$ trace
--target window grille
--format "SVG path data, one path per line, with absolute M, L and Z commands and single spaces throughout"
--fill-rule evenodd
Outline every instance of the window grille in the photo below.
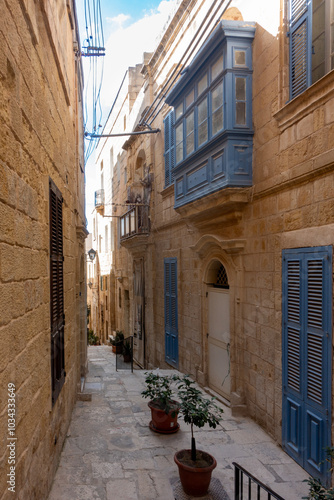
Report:
M 228 278 L 227 275 L 225 267 L 221 264 L 220 268 L 218 269 L 216 278 L 216 282 L 214 285 L 215 287 L 228 288 L 229 288 Z

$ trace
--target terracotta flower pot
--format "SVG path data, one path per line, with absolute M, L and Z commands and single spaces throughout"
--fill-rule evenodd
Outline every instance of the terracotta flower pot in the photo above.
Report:
M 160 409 L 158 404 L 153 401 L 149 401 L 148 405 L 151 410 L 151 415 L 152 419 L 150 423 L 150 429 L 156 432 L 168 434 L 177 432 L 179 428 L 179 424 L 177 422 L 177 418 L 179 411 L 179 404 L 175 401 L 171 401 L 171 407 L 166 415 L 165 410 Z
M 180 479 L 184 492 L 189 495 L 195 497 L 199 497 L 203 496 L 207 493 L 210 483 L 213 469 L 216 467 L 217 463 L 214 457 L 203 451 L 197 449 L 197 459 L 195 463 L 191 459 L 191 450 L 180 450 L 174 454 L 174 460 L 178 466 Z
M 112 352 L 116 354 L 122 354 L 123 350 L 123 345 L 121 344 L 122 345 L 117 344 L 119 345 L 112 345 Z

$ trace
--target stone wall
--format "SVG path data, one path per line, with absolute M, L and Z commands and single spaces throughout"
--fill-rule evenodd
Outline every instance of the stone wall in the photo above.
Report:
M 80 63 L 75 61 L 73 44 L 77 37 L 74 9 L 60 1 L 50 3 L 13 0 L 2 2 L 0 8 L 0 120 L 2 132 L 0 140 L 0 374 L 0 437 L 1 443 L 0 466 L 0 498 L 13 498 L 6 482 L 9 471 L 7 441 L 7 388 L 9 383 L 15 384 L 16 400 L 15 498 L 41 499 L 47 497 L 67 430 L 81 377 L 85 374 L 86 327 L 84 243 L 85 234 L 84 195 L 81 110 L 79 101 L 80 83 Z M 65 307 L 65 359 L 66 381 L 53 408 L 51 396 L 50 287 L 49 271 L 49 177 L 55 182 L 63 197 L 64 291 Z
M 162 131 L 156 135 L 131 138 L 120 156 L 121 171 L 133 169 L 138 157 L 144 152 L 154 178 L 150 204 L 151 232 L 145 243 L 138 234 L 126 243 L 119 243 L 119 235 L 115 231 L 115 266 L 124 273 L 122 283 L 117 282 L 117 288 L 130 291 L 130 303 L 133 298 L 133 259 L 141 255 L 145 260 L 145 297 L 146 351 L 145 366 L 167 368 L 165 360 L 164 258 L 177 257 L 178 299 L 179 371 L 193 375 L 203 386 L 208 385 L 209 360 L 208 351 L 208 315 L 207 296 L 210 266 L 215 262 L 222 263 L 227 271 L 230 287 L 230 346 L 231 404 L 242 404 L 251 416 L 281 443 L 282 425 L 282 249 L 333 244 L 334 212 L 333 150 L 334 112 L 332 72 L 324 77 L 297 98 L 288 103 L 288 51 L 283 12 L 279 13 L 279 2 L 275 2 L 277 29 L 275 34 L 259 21 L 267 7 L 264 0 L 262 7 L 258 5 L 245 20 L 257 22 L 253 48 L 253 187 L 243 189 L 237 206 L 224 211 L 224 189 L 178 210 L 174 210 L 174 186 L 164 187 L 164 118 L 170 109 L 165 105 L 153 124 Z M 207 6 L 205 2 L 196 10 L 196 2 L 183 2 L 150 60 L 143 67 L 142 72 L 146 76 L 144 105 L 149 105 L 151 96 L 156 96 L 171 73 L 177 59 Z M 128 175 L 126 186 L 121 174 L 121 183 L 114 179 L 114 202 L 123 204 L 134 178 Z M 118 289 L 116 295 L 116 324 L 122 329 L 123 311 L 118 306 Z M 241 16 L 250 3 L 236 2 Z M 189 18 L 184 19 L 182 9 L 188 7 Z M 125 212 L 118 208 L 117 216 Z M 183 40 L 176 37 L 181 31 Z

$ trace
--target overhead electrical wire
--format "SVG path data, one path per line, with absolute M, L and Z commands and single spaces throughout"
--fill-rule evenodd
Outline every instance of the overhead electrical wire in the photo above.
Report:
M 90 128 L 92 135 L 97 132 L 102 120 L 101 90 L 102 86 L 104 70 L 104 58 L 98 56 L 104 56 L 104 40 L 102 16 L 100 0 L 84 0 L 85 25 L 86 31 L 86 37 L 84 41 L 81 53 L 82 56 L 88 57 L 89 61 L 89 67 L 86 81 L 85 106 L 84 127 L 86 138 Z M 96 139 L 90 139 L 85 150 L 85 164 L 95 148 L 97 141 Z M 92 105 L 91 117 L 88 112 L 88 104 L 91 99 Z
M 176 66 L 159 92 L 152 103 L 145 112 L 141 119 L 139 124 L 150 129 L 153 122 L 165 105 L 165 97 L 186 67 L 201 41 L 211 26 L 208 37 L 219 23 L 222 16 L 233 0 L 221 0 L 212 15 L 211 14 L 218 0 L 214 0 L 196 32 Z M 100 76 L 98 76 L 97 69 L 97 57 L 92 57 L 92 62 L 90 66 L 89 76 L 92 72 L 93 102 L 92 132 L 87 131 L 87 111 L 85 119 L 85 138 L 89 140 L 89 144 L 85 153 L 85 162 L 87 160 L 95 148 L 101 135 L 97 133 L 102 116 L 102 109 L 100 100 L 100 96 L 103 76 L 103 63 L 102 66 Z M 85 0 L 86 37 L 87 46 L 84 47 L 87 51 L 97 49 L 100 47 L 104 48 L 104 42 L 100 0 Z M 94 37 L 88 27 L 94 25 Z M 217 15 L 222 6 L 224 8 L 216 21 Z M 100 113 L 98 121 L 97 119 L 97 108 L 99 108 Z M 91 10 L 93 11 L 93 24 Z M 104 55 L 97 52 L 96 55 Z M 94 8 L 91 8 L 91 1 Z
M 192 46 L 206 22 L 218 0 L 215 0 L 209 9 L 187 48 L 171 74 L 150 106 L 146 111 L 139 124 L 150 126 L 161 111 L 165 103 L 164 100 L 168 92 L 177 80 L 195 51 L 206 32 L 217 16 L 217 13 L 226 2 L 226 0 L 223 0 L 219 2 L 218 6 L 212 15 L 202 33 L 197 40 L 194 46 Z M 221 13 L 218 20 L 211 29 L 209 34 L 213 31 L 219 22 L 221 17 L 230 5 L 233 0 L 228 0 Z M 186 58 L 187 53 L 191 49 L 190 53 Z M 186 57 L 185 61 L 181 61 Z M 158 104 L 154 104 L 158 101 Z

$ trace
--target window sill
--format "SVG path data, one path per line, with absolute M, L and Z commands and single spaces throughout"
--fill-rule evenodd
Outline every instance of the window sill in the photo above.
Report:
M 332 70 L 319 80 L 313 84 L 304 92 L 293 99 L 280 109 L 274 116 L 278 123 L 278 125 L 282 131 L 290 127 L 312 112 L 321 105 L 326 103 L 331 98 L 334 96 L 334 86 L 333 82 L 334 70 Z
M 173 183 L 168 186 L 158 193 L 163 197 L 161 198 L 165 198 L 171 195 L 174 195 L 174 181 Z

